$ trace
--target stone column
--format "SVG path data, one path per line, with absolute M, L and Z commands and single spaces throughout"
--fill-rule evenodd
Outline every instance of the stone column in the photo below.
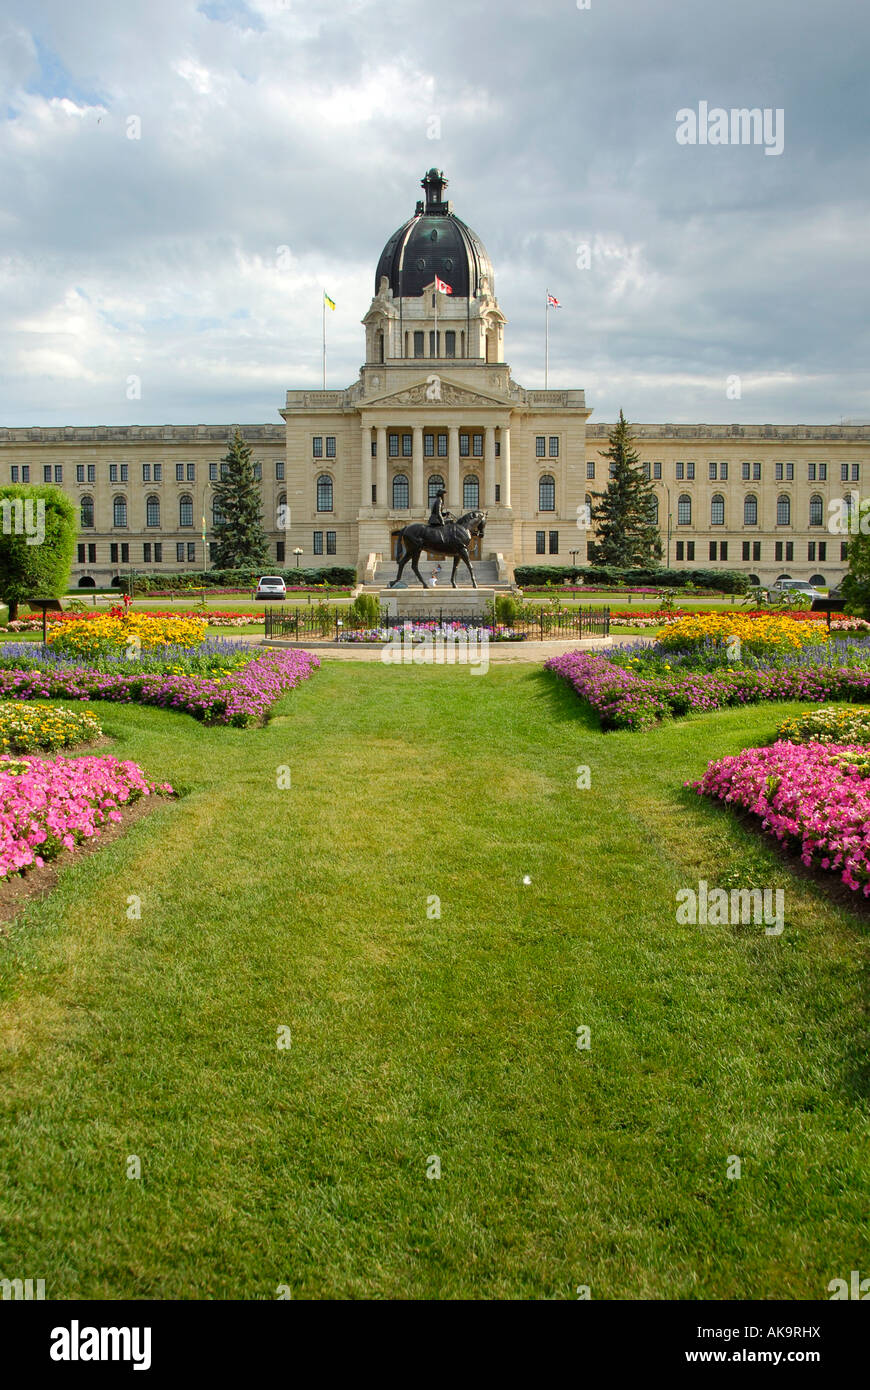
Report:
M 371 507 L 371 482 L 372 478 L 371 457 L 371 428 L 363 417 L 361 421 L 361 481 L 360 504 L 362 508 Z
M 387 440 L 385 427 L 378 427 L 376 431 L 377 446 L 376 470 L 377 504 L 380 509 L 389 506 L 389 500 L 387 494 Z
M 495 449 L 495 427 L 486 425 L 485 432 L 484 485 L 484 507 L 489 509 L 495 506 L 496 466 Z
M 511 471 L 510 448 L 510 426 L 503 426 L 500 431 L 501 439 L 501 489 L 500 502 L 503 507 L 511 508 Z
M 424 470 L 423 447 L 423 431 L 422 426 L 413 426 L 411 496 L 411 507 L 415 510 L 421 510 L 425 507 L 424 498 Z
M 448 454 L 448 477 L 446 502 L 449 509 L 457 515 L 461 514 L 460 477 L 459 472 L 460 461 L 459 456 L 458 426 L 449 425 Z

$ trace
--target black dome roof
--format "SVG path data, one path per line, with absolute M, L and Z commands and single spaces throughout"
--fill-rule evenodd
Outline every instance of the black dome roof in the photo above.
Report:
M 426 202 L 418 202 L 415 215 L 391 236 L 379 258 L 375 280 L 375 293 L 379 290 L 381 277 L 386 276 L 394 296 L 419 297 L 436 275 L 450 285 L 455 296 L 469 298 L 478 295 L 482 275 L 488 277 L 490 291 L 494 293 L 493 270 L 486 250 L 478 235 L 453 213 L 451 203 L 443 201 L 442 193 L 448 184 L 442 173 L 433 167 L 421 181 L 426 193 Z

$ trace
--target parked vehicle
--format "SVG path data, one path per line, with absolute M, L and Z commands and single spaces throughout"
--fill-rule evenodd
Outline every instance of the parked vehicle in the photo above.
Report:
M 769 597 L 773 600 L 782 595 L 794 595 L 811 599 L 824 597 L 823 593 L 807 581 L 785 579 L 779 579 L 768 590 Z
M 284 600 L 286 596 L 286 584 L 282 578 L 275 576 L 265 576 L 258 579 L 257 588 L 254 596 L 256 600 Z

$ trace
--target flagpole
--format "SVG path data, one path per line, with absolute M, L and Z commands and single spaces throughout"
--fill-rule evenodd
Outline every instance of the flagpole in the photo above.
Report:
M 437 276 L 436 278 L 434 296 L 434 356 L 438 358 L 438 340 L 437 317 L 437 296 L 438 292 L 437 283 Z
M 326 293 L 323 289 L 322 296 L 322 387 L 324 391 L 326 387 L 326 331 L 325 327 L 326 319 L 325 315 L 326 299 Z
M 549 340 L 549 291 L 547 288 L 546 293 L 545 316 L 545 390 L 548 389 Z

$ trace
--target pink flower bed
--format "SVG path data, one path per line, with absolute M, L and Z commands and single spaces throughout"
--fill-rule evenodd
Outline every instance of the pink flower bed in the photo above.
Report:
M 89 756 L 76 759 L 0 758 L 0 880 L 29 867 L 39 866 L 62 851 L 99 834 L 106 824 L 122 820 L 120 807 L 151 794 L 173 795 L 170 785 L 150 783 L 137 763 L 106 757 Z
M 700 781 L 688 784 L 694 791 L 742 808 L 760 818 L 762 829 L 780 841 L 798 844 L 804 864 L 838 873 L 845 886 L 870 898 L 870 780 L 848 765 L 849 755 L 866 754 L 866 748 L 849 745 L 776 743 L 770 747 L 744 749 L 740 754 L 711 762 Z M 845 761 L 847 766 L 837 766 L 837 759 Z

